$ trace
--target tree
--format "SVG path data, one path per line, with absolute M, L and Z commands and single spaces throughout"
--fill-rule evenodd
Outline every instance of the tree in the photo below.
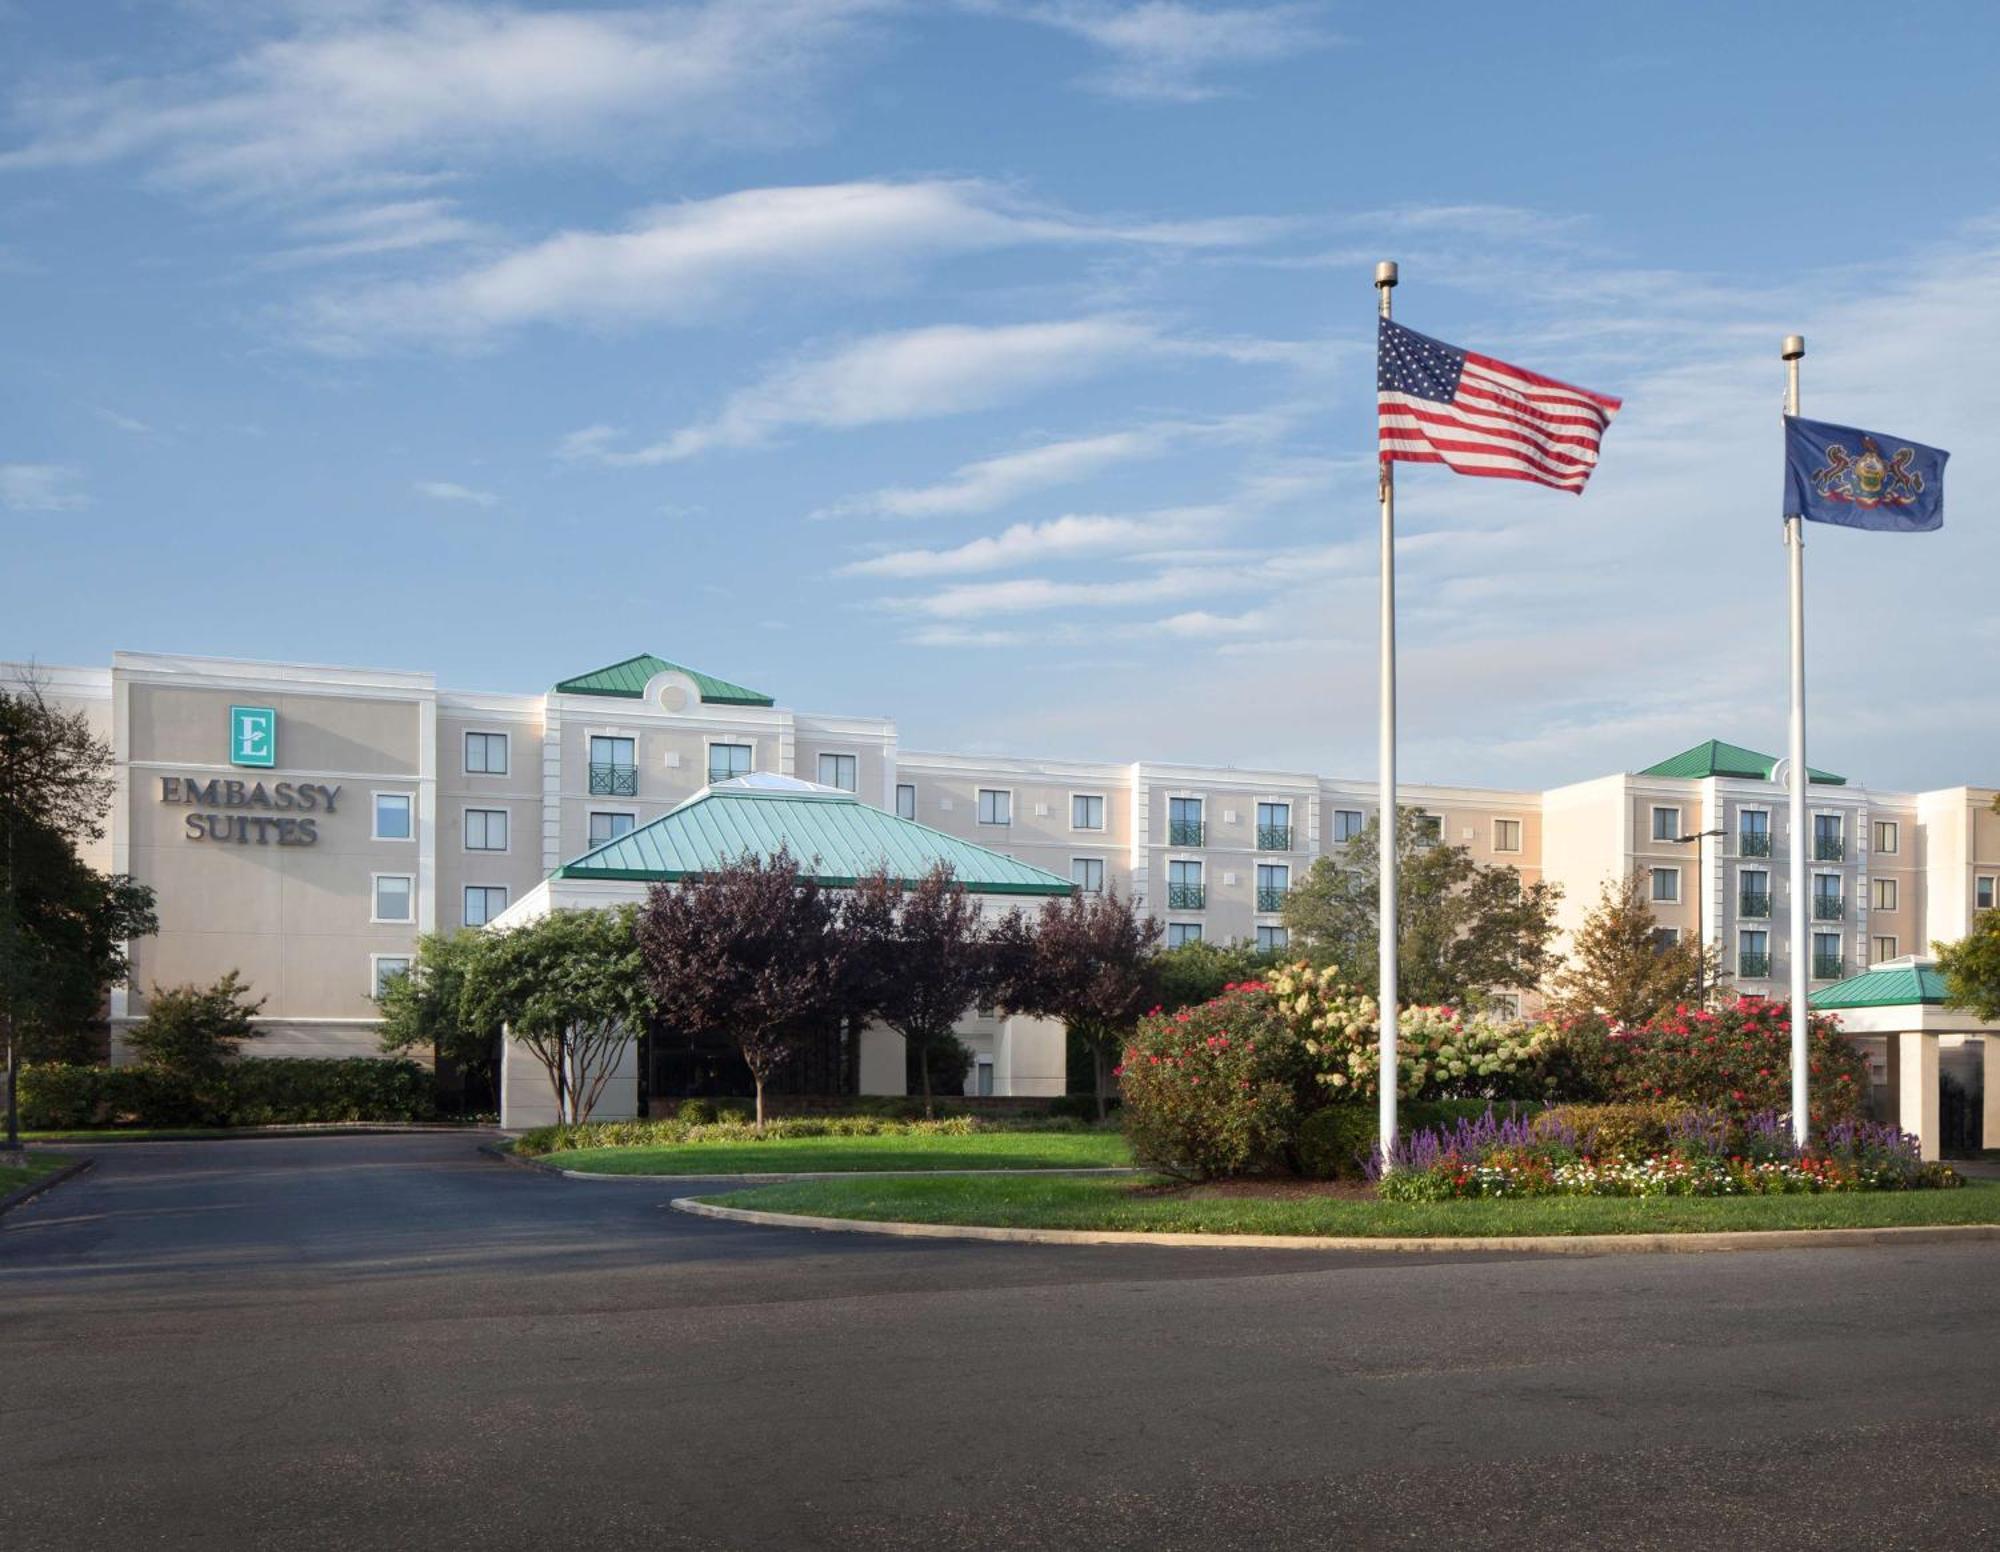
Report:
M 2000 1020 L 2000 911 L 1990 910 L 1978 913 L 1967 936 L 1953 943 L 1938 942 L 1933 944 L 1939 968 L 1946 980 L 1946 1005 L 1971 1012 L 1982 1020 Z M 1996 809 L 2000 811 L 2000 800 L 1996 800 Z
M 604 910 L 560 910 L 504 933 L 490 934 L 465 961 L 461 1016 L 474 1027 L 505 1028 L 507 1037 L 526 1047 L 546 1072 L 560 1121 L 571 1125 L 587 1121 L 611 1075 L 623 1046 L 643 1029 L 650 1008 L 645 975 L 635 936 L 635 907 Z
M 5 1046 L 5 1147 L 19 1147 L 17 1076 L 25 1041 L 49 1044 L 96 1017 L 105 991 L 126 973 L 126 940 L 156 931 L 152 891 L 126 878 L 100 875 L 79 860 L 79 847 L 102 838 L 114 790 L 110 747 L 92 732 L 86 714 L 50 708 L 32 677 L 17 691 L 0 690 L 0 1042 Z
M 424 934 L 418 939 L 415 957 L 408 972 L 387 977 L 377 1003 L 383 1013 L 379 1037 L 382 1050 L 393 1055 L 427 1050 L 435 1060 L 448 1060 L 467 1071 L 490 1075 L 499 1026 L 467 1017 L 465 994 L 472 961 L 489 938 L 475 929 L 446 934 Z
M 265 999 L 252 999 L 238 972 L 233 970 L 210 986 L 155 987 L 149 997 L 147 1017 L 129 1033 L 128 1042 L 145 1066 L 195 1082 L 215 1077 L 230 1060 L 237 1057 L 243 1044 L 262 1035 L 253 1022 Z
M 932 1056 L 956 1041 L 956 1026 L 992 985 L 992 963 L 978 907 L 947 863 L 939 863 L 908 889 L 885 869 L 859 882 L 853 894 L 856 909 L 846 917 L 846 955 L 876 971 L 866 999 L 877 1019 L 902 1035 L 919 1070 L 926 1117 L 934 1115 Z
M 1013 912 L 994 929 L 995 1001 L 1012 1011 L 1061 1020 L 1071 1034 L 1082 1038 L 1091 1052 L 1098 1119 L 1107 1116 L 1112 1066 L 1124 1040 L 1153 1000 L 1152 953 L 1163 931 L 1157 919 L 1139 916 L 1131 903 L 1112 892 L 1094 895 L 1079 891 L 1065 898 L 1050 899 L 1033 920 Z
M 1157 952 L 1152 962 L 1155 1001 L 1167 1013 L 1215 1000 L 1231 984 L 1259 980 L 1285 958 L 1279 953 L 1259 950 L 1244 942 L 1215 943 L 1200 938 Z
M 793 1053 L 800 1038 L 811 1028 L 841 1014 L 852 983 L 844 971 L 839 909 L 830 894 L 782 848 L 767 860 L 751 854 L 712 873 L 654 887 L 639 918 L 637 932 L 647 978 L 662 1022 L 691 1037 L 725 1037 L 735 1042 L 755 1085 L 757 1127 L 764 1126 L 766 1081 Z
M 1549 1009 L 1562 1018 L 1599 1017 L 1618 1027 L 1634 1027 L 1715 992 L 1722 975 L 1718 956 L 1712 948 L 1686 940 L 1664 947 L 1654 938 L 1659 925 L 1646 897 L 1643 871 L 1603 883 L 1599 902 L 1573 934 L 1567 958 L 1548 984 Z
M 1416 809 L 1399 812 L 1397 828 L 1399 993 L 1402 1003 L 1468 1005 L 1489 989 L 1529 989 L 1539 984 L 1550 966 L 1559 886 L 1540 881 L 1525 884 L 1514 867 L 1478 864 L 1466 848 L 1435 840 L 1435 821 Z M 1338 965 L 1346 979 L 1374 995 L 1378 990 L 1379 827 L 1373 820 L 1348 845 L 1345 858 L 1322 857 L 1286 899 L 1282 917 L 1295 942 L 1317 960 Z

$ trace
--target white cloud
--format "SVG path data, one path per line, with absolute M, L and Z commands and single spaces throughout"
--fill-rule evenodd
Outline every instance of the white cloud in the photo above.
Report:
M 149 436 L 154 434 L 154 427 L 143 421 L 105 406 L 95 406 L 94 413 L 108 425 L 132 435 Z
M 841 574 L 906 579 L 979 573 L 1093 554 L 1126 553 L 1181 541 L 1199 534 L 1226 516 L 1226 508 L 1197 507 L 1133 517 L 1070 515 L 1039 523 L 1018 523 L 1000 533 L 945 550 L 916 549 L 891 552 L 843 566 Z
M 607 428 L 591 427 L 564 440 L 567 455 L 618 465 L 648 465 L 680 460 L 717 447 L 750 447 L 795 426 L 842 428 L 925 419 L 986 409 L 1051 385 L 1092 376 L 1153 351 L 1161 338 L 1150 324 L 1113 316 L 1056 322 L 998 326 L 943 325 L 875 335 L 789 365 L 733 395 L 713 418 L 682 428 L 660 442 L 629 452 L 614 451 Z
M 768 144 L 792 134 L 810 90 L 875 5 L 863 0 L 712 0 L 700 4 L 587 10 L 416 1 L 391 7 L 308 13 L 289 36 L 261 42 L 213 68 L 175 77 L 133 78 L 32 93 L 18 104 L 29 138 L 0 155 L 0 168 L 75 165 L 141 158 L 174 185 L 236 192 L 323 187 L 329 178 L 451 168 L 466 155 L 545 156 L 643 142 L 650 151 L 683 139 Z
M 1220 7 L 1187 3 L 1183 0 L 1143 0 L 1129 5 L 1105 0 L 1058 0 L 1054 3 L 1009 7 L 1006 14 L 1050 26 L 1086 39 L 1112 57 L 1106 69 L 1085 78 L 1085 84 L 1112 95 L 1139 100 L 1194 102 L 1221 94 L 1209 77 L 1221 68 L 1277 62 L 1336 41 L 1322 26 L 1323 8 L 1308 4 Z
M 0 506 L 11 510 L 44 512 L 82 509 L 89 504 L 89 498 L 82 488 L 80 472 L 67 466 L 50 464 L 0 463 Z
M 468 487 L 455 482 L 438 480 L 415 481 L 414 489 L 423 496 L 441 502 L 473 505 L 484 508 L 492 508 L 498 504 L 499 498 L 495 493 Z
M 996 616 L 1177 601 L 1208 594 L 1230 585 L 1227 579 L 1199 570 L 1171 570 L 1144 577 L 1103 581 L 1074 581 L 1045 578 L 1025 578 L 948 586 L 928 595 L 890 601 L 901 608 L 929 618 L 954 621 L 981 620 Z
M 879 291 L 915 261 L 1024 244 L 1115 244 L 1183 248 L 1254 243 L 1275 229 L 1274 223 L 1253 219 L 1176 223 L 1122 223 L 1088 219 L 1027 204 L 1001 188 L 967 179 L 759 188 L 644 210 L 620 230 L 569 230 L 444 277 L 321 295 L 305 309 L 304 331 L 322 344 L 351 349 L 385 337 L 472 344 L 508 329 L 539 322 L 617 328 L 643 322 L 703 325 L 761 295 L 809 282 L 816 300 L 833 288 L 855 293 Z M 433 210 L 411 209 L 416 218 L 393 227 L 432 233 L 443 219 Z
M 323 263 L 477 241 L 490 235 L 487 227 L 456 214 L 454 201 L 436 198 L 362 203 L 290 222 L 288 232 L 299 241 L 273 255 L 270 263 L 285 265 Z

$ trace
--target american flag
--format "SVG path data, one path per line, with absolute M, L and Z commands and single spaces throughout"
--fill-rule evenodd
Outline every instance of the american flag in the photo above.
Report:
M 1442 343 L 1384 318 L 1378 322 L 1379 455 L 1382 461 L 1440 462 L 1465 475 L 1518 479 L 1580 493 L 1596 465 L 1600 442 L 1621 401 Z

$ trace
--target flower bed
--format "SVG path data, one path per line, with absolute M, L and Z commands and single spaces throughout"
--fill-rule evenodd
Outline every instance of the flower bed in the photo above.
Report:
M 1602 1149 L 1595 1131 L 1579 1131 L 1556 1114 L 1502 1120 L 1492 1114 L 1445 1129 L 1415 1131 L 1398 1140 L 1391 1171 L 1379 1178 L 1379 1194 L 1390 1201 L 1435 1201 L 1491 1197 L 1578 1196 L 1634 1197 L 1755 1195 L 1948 1188 L 1964 1183 L 1952 1169 L 1920 1159 L 1916 1139 L 1889 1127 L 1858 1121 L 1838 1122 L 1806 1151 L 1795 1147 L 1784 1119 L 1772 1111 L 1740 1121 L 1715 1112 L 1691 1110 L 1673 1120 L 1665 1147 L 1631 1152 Z

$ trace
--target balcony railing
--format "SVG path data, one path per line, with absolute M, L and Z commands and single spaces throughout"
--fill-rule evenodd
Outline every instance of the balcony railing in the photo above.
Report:
M 1845 978 L 1844 956 L 1815 954 L 1812 961 L 1814 978 L 1822 980 L 1837 980 Z
M 1769 953 L 1747 953 L 1739 953 L 1738 966 L 1738 976 L 1742 979 L 1758 980 L 1770 978 L 1771 970 L 1771 957 Z
M 1845 903 L 1844 898 L 1831 896 L 1815 895 L 1812 905 L 1812 914 L 1815 920 L 1843 920 L 1845 915 L 1844 907 Z
M 589 793 L 594 796 L 620 796 L 631 797 L 637 795 L 638 771 L 637 766 L 592 762 L 589 768 Z
M 1814 842 L 1814 861 L 1844 861 L 1844 839 L 1838 836 L 1817 836 Z
M 1771 836 L 1768 831 L 1744 831 L 1739 834 L 1739 855 L 1746 857 L 1768 857 L 1772 855 Z
M 1168 909 L 1173 910 L 1184 910 L 1197 911 L 1205 909 L 1206 886 L 1195 884 L 1168 884 Z
M 1289 851 L 1292 846 L 1292 828 L 1288 825 L 1259 825 L 1257 831 L 1257 845 L 1259 849 L 1270 851 Z
M 1205 844 L 1206 824 L 1202 821 L 1174 820 L 1168 824 L 1168 844 L 1176 846 L 1187 846 L 1198 847 Z
M 1289 891 L 1287 887 L 1259 886 L 1256 892 L 1257 900 L 1256 910 L 1266 913 L 1281 911 Z
M 1748 918 L 1768 918 L 1771 913 L 1771 896 L 1768 890 L 1743 890 L 1739 897 L 1739 915 Z

